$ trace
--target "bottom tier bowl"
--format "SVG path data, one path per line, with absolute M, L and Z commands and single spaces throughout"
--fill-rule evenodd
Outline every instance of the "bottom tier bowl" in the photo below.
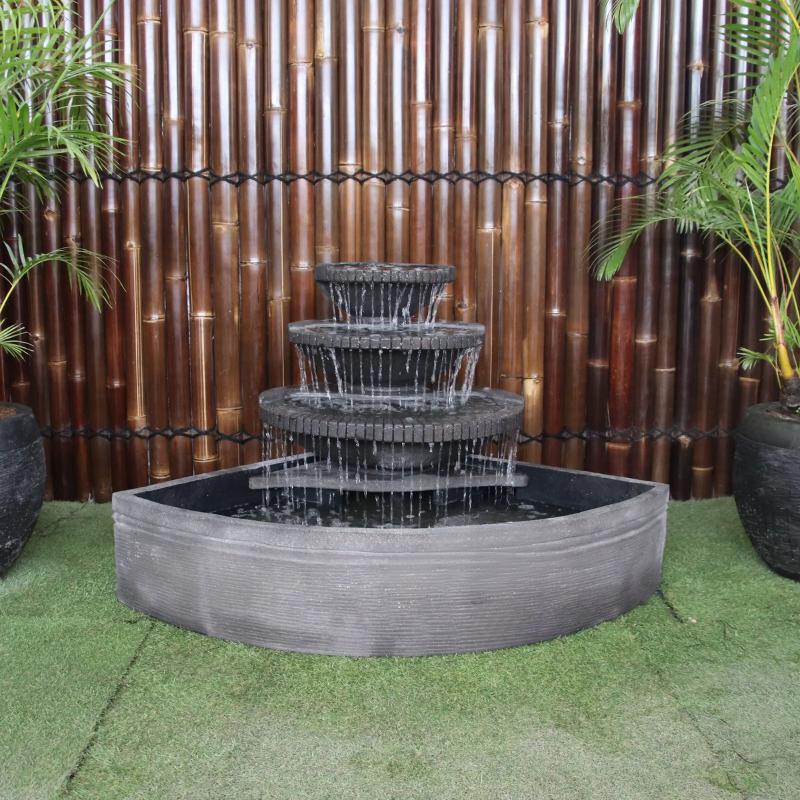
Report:
M 490 521 L 416 528 L 311 526 L 224 516 L 233 507 L 260 502 L 261 494 L 249 489 L 250 478 L 298 464 L 297 457 L 216 472 L 113 495 L 118 597 L 126 605 L 163 620 L 204 634 L 281 650 L 356 656 L 409 656 L 476 651 L 523 645 L 558 636 L 613 618 L 648 599 L 658 586 L 664 545 L 668 488 L 658 484 L 519 463 L 518 470 L 528 477 L 528 487 L 516 490 L 519 499 L 560 507 L 559 515 Z

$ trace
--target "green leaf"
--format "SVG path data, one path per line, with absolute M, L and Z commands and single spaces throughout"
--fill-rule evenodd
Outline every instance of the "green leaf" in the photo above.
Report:
M 17 323 L 5 325 L 3 320 L 0 318 L 0 353 L 5 353 L 17 360 L 21 360 L 31 352 L 32 348 L 27 337 L 27 334 L 23 326 Z

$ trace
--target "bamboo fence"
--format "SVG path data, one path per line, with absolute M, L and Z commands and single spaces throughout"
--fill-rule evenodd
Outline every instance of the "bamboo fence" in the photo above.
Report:
M 18 185 L 2 230 L 6 243 L 22 237 L 28 251 L 81 246 L 96 251 L 95 278 L 107 262 L 112 304 L 101 316 L 85 304 L 55 264 L 32 276 L 10 305 L 9 321 L 25 321 L 34 351 L 26 363 L 0 359 L 0 397 L 32 405 L 45 432 L 51 497 L 108 500 L 114 490 L 258 460 L 263 455 L 257 399 L 260 390 L 297 379 L 284 328 L 290 320 L 327 316 L 329 305 L 314 286 L 314 264 L 337 259 L 454 263 L 457 279 L 443 302 L 441 318 L 484 323 L 487 338 L 477 380 L 525 396 L 523 459 L 671 482 L 675 497 L 706 497 L 730 491 L 731 430 L 749 404 L 775 396 L 769 371 L 742 372 L 736 356 L 739 345 L 757 346 L 765 324 L 753 288 L 737 263 L 711 243 L 661 226 L 643 236 L 612 283 L 598 283 L 589 276 L 587 248 L 593 228 L 601 239 L 614 233 L 616 201 L 640 194 L 650 203 L 663 150 L 690 125 L 701 102 L 744 87 L 725 78 L 739 56 L 727 52 L 718 34 L 721 21 L 731 13 L 729 0 L 650 0 L 620 37 L 589 0 L 77 0 L 65 24 L 98 36 L 99 56 L 132 65 L 122 91 L 104 94 L 97 117 L 122 143 L 116 163 L 101 164 L 102 186 L 71 177 L 42 203 Z M 54 171 L 75 169 L 67 162 L 49 164 Z

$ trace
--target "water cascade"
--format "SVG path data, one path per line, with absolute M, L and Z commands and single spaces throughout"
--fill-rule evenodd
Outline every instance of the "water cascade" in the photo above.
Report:
M 474 388 L 475 367 L 484 341 L 484 327 L 476 323 L 438 322 L 437 309 L 447 283 L 454 279 L 454 268 L 448 266 L 347 263 L 318 265 L 315 276 L 331 298 L 334 320 L 291 322 L 288 336 L 299 361 L 301 385 L 268 390 L 259 399 L 265 430 L 265 451 L 274 458 L 307 452 L 301 464 L 251 479 L 251 488 L 264 490 L 261 516 L 304 524 L 362 524 L 367 527 L 427 527 L 452 521 L 464 522 L 511 510 L 535 517 L 543 510 L 514 503 L 513 488 L 526 485 L 527 477 L 515 474 L 516 451 L 523 406 L 522 398 L 503 391 Z

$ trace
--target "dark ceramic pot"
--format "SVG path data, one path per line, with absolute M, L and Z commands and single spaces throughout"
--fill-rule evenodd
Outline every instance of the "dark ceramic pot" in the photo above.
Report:
M 750 407 L 744 420 L 735 433 L 736 447 L 733 469 L 733 489 L 738 511 L 746 532 L 759 555 L 776 572 L 795 579 L 800 579 L 800 416 L 783 412 L 779 403 L 766 403 Z
M 0 403 L 0 576 L 4 573 L 16 560 L 30 536 L 42 505 L 45 486 L 45 464 L 44 451 L 37 423 L 30 408 L 19 404 Z

